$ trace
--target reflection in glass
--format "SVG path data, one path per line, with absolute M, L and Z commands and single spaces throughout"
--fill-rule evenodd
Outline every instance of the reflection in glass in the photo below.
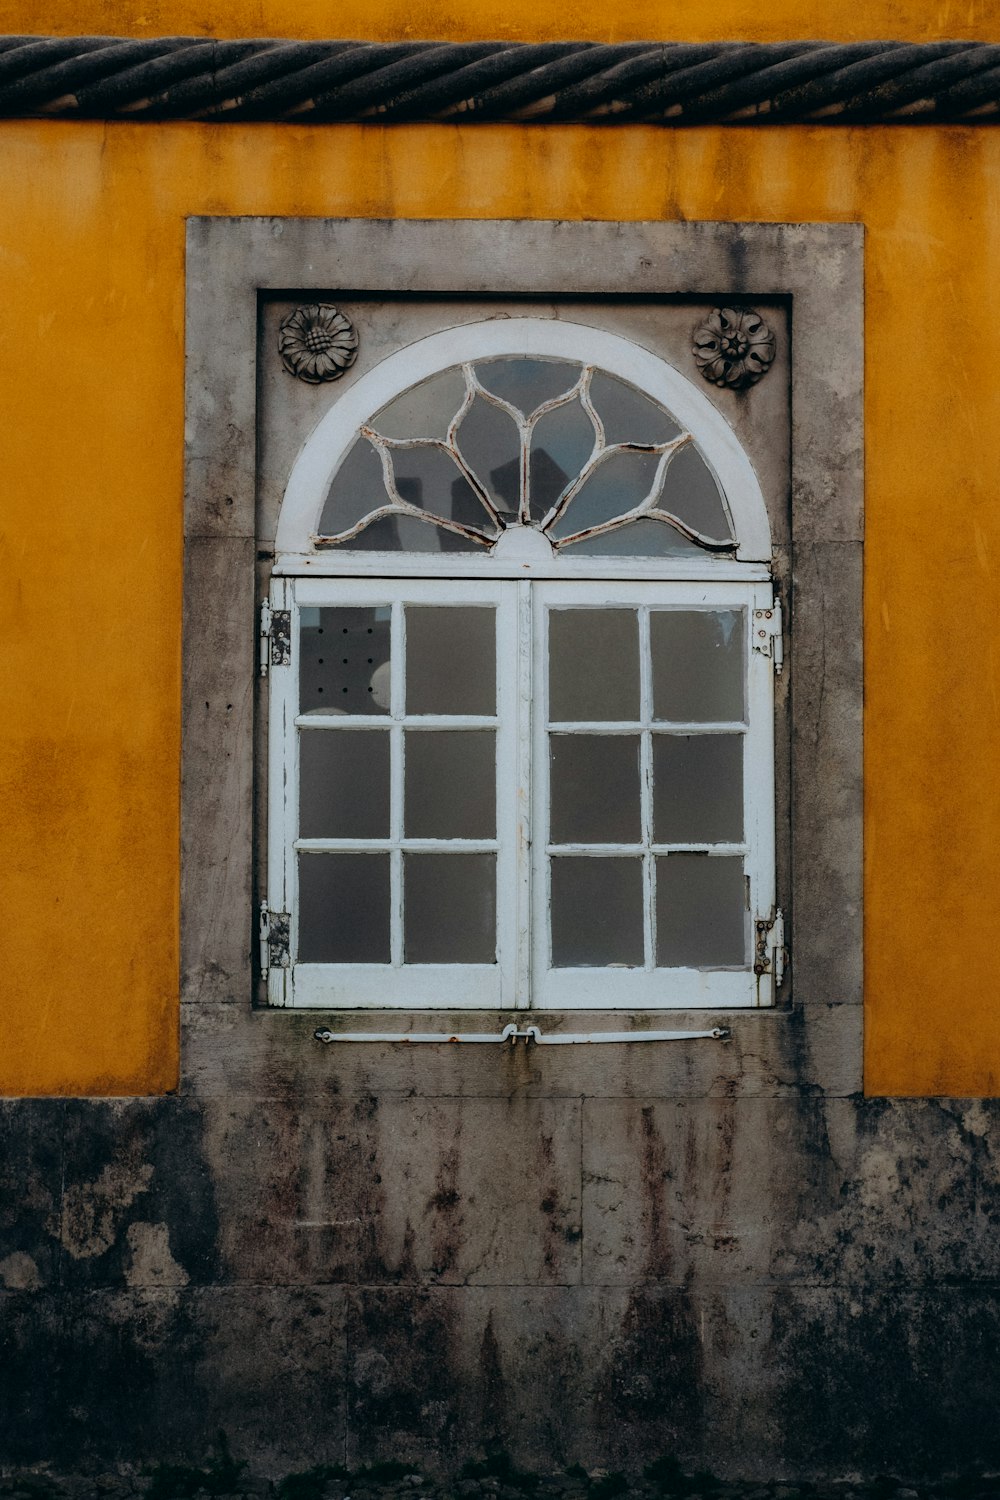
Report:
M 486 389 L 507 402 L 526 416 L 530 416 L 539 406 L 571 390 L 580 378 L 580 365 L 562 361 L 511 355 L 475 364 L 475 372 L 479 383 Z
M 563 856 L 551 859 L 551 930 L 553 967 L 641 966 L 644 962 L 642 864 L 640 858 Z
M 652 613 L 650 619 L 654 718 L 679 722 L 741 722 L 744 718 L 744 676 L 745 666 L 744 611 L 735 609 L 720 611 L 663 610 Z
M 573 734 L 550 736 L 551 842 L 565 844 L 636 843 L 641 837 L 639 736 Z
M 366 437 L 359 437 L 352 446 L 335 474 L 320 516 L 318 535 L 333 536 L 349 529 L 369 513 L 388 502 L 381 461 L 378 454 Z
M 601 418 L 605 431 L 605 440 L 608 445 L 623 443 L 656 444 L 670 441 L 680 435 L 681 429 L 676 422 L 661 406 L 629 384 L 601 370 L 595 370 L 591 379 L 590 391 L 591 401 Z
M 396 439 L 417 438 L 445 438 L 450 424 L 463 403 L 466 392 L 462 369 L 454 367 L 429 378 L 412 387 L 380 410 L 369 425 L 382 436 Z
M 407 606 L 405 611 L 406 633 L 406 712 L 410 715 L 434 714 L 495 715 L 496 709 L 495 609 L 491 606 Z
M 668 468 L 658 506 L 677 516 L 701 535 L 719 540 L 732 536 L 732 528 L 725 509 L 717 482 L 694 443 L 689 443 L 676 453 Z
M 299 657 L 300 713 L 319 712 L 337 714 L 388 714 L 389 705 L 390 609 L 388 605 L 371 608 L 303 608 L 300 612 Z
M 656 896 L 657 966 L 662 967 L 696 967 L 741 966 L 746 965 L 747 927 L 746 891 L 742 858 L 676 853 L 656 858 Z
M 638 625 L 636 611 L 624 609 L 570 609 L 549 611 L 549 717 L 551 722 L 636 720 L 639 713 Z
M 405 736 L 404 831 L 407 838 L 493 838 L 496 833 L 496 768 L 495 731 L 489 730 L 407 731 Z
M 662 843 L 739 843 L 743 837 L 743 735 L 708 734 L 685 736 L 657 734 L 653 736 L 653 795 L 654 841 Z
M 531 517 L 540 522 L 565 488 L 570 478 L 579 472 L 590 456 L 595 444 L 594 426 L 579 402 L 575 400 L 549 412 L 539 419 L 533 430 L 529 466 L 530 485 L 529 492 Z
M 500 513 L 516 517 L 520 500 L 520 436 L 518 428 L 512 417 L 501 408 L 477 395 L 458 429 L 457 446 L 465 461 L 481 482 Z
M 300 853 L 298 861 L 298 961 L 321 963 L 388 963 L 390 959 L 390 859 L 388 854 Z
M 300 731 L 299 794 L 299 835 L 303 838 L 384 838 L 389 836 L 389 735 L 384 731 L 344 731 L 314 729 Z
M 653 519 L 639 519 L 589 539 L 562 544 L 562 548 L 572 549 L 572 556 L 622 556 L 655 557 L 704 555 L 704 550 L 667 523 Z
M 494 534 L 495 524 L 448 452 L 435 446 L 420 446 L 411 448 L 392 448 L 391 455 L 396 487 L 401 498 L 411 505 L 465 525 Z
M 404 896 L 404 961 L 409 964 L 443 963 L 492 964 L 496 962 L 496 859 L 494 854 L 406 854 L 403 858 Z
M 551 534 L 556 540 L 616 518 L 639 504 L 654 486 L 661 458 L 658 454 L 616 452 L 597 467 L 585 481 L 558 522 L 551 529 Z

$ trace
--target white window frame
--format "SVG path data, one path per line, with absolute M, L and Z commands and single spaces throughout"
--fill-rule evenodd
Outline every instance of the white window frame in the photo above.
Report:
M 665 361 L 616 334 L 551 319 L 515 318 L 465 325 L 434 334 L 392 355 L 356 382 L 322 418 L 293 466 L 278 523 L 270 605 L 292 612 L 291 659 L 272 669 L 269 784 L 273 790 L 269 807 L 267 905 L 290 916 L 290 966 L 268 969 L 268 1000 L 271 1005 L 335 1009 L 685 1009 L 760 1006 L 773 1002 L 773 972 L 754 973 L 753 921 L 772 919 L 775 901 L 773 661 L 755 648 L 750 627 L 754 609 L 771 608 L 770 531 L 763 497 L 752 467 L 730 428 L 705 395 Z M 544 680 L 544 631 L 538 626 L 550 600 L 657 607 L 745 608 L 747 727 L 744 739 L 745 871 L 749 881 L 746 969 L 657 969 L 649 966 L 651 949 L 650 852 L 646 851 L 645 969 L 553 969 L 548 962 L 546 811 L 547 778 L 531 771 L 545 764 L 545 720 L 535 700 Z M 496 965 L 402 965 L 400 930 L 400 775 L 394 783 L 392 878 L 393 948 L 391 965 L 296 964 L 297 750 L 298 610 L 306 606 L 384 604 L 392 601 L 496 604 L 498 611 L 498 945 Z M 693 436 L 720 483 L 738 542 L 733 555 L 650 559 L 576 557 L 535 547 L 536 536 L 488 555 L 315 550 L 319 518 L 331 481 L 363 421 L 413 384 L 451 365 L 507 354 L 545 355 L 598 365 L 660 400 Z M 393 704 L 401 703 L 401 653 L 393 652 Z M 326 841 L 324 847 L 375 848 L 373 841 Z M 649 732 L 648 662 L 644 662 L 643 716 Z M 392 628 L 398 634 L 401 602 L 395 602 Z M 504 802 L 518 813 L 502 817 Z M 643 796 L 648 821 L 648 776 Z

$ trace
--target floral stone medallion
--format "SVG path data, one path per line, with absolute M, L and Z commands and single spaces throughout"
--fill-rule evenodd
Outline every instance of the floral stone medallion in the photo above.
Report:
M 350 320 L 334 306 L 326 304 L 311 304 L 298 307 L 281 321 L 277 346 L 285 367 L 291 374 L 308 383 L 317 384 L 337 379 L 357 359 L 358 335 Z
M 776 338 L 759 314 L 750 309 L 717 308 L 712 310 L 707 319 L 694 330 L 692 352 L 696 363 L 705 379 L 718 386 L 737 390 L 747 388 L 760 380 L 770 367 L 776 353 Z

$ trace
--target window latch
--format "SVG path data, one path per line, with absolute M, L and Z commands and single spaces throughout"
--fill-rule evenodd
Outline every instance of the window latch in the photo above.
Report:
M 259 672 L 262 677 L 267 676 L 271 666 L 291 665 L 291 615 L 289 610 L 274 610 L 266 598 L 260 607 L 259 644 Z
M 772 658 L 775 675 L 780 675 L 783 667 L 783 627 L 781 603 L 776 597 L 770 606 L 754 609 L 753 614 L 753 650 Z

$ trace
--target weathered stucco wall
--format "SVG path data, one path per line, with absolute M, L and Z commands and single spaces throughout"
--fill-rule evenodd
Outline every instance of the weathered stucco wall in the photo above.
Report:
M 159 1099 L 14 1099 L 0 1105 L 0 1462 L 96 1463 L 197 1455 L 221 1427 L 238 1453 L 275 1472 L 309 1463 L 402 1456 L 437 1465 L 498 1445 L 526 1465 L 641 1463 L 662 1452 L 726 1472 L 911 1474 L 998 1467 L 998 1106 L 943 1098 L 865 1099 L 823 1027 L 791 1012 L 771 1048 L 524 1052 L 371 1049 L 340 1061 L 309 1042 L 309 1016 L 247 1016 L 243 996 L 192 1010 L 189 1067 L 179 1094 L 177 942 L 185 218 L 201 215 L 857 221 L 866 227 L 866 1091 L 871 1095 L 1000 1095 L 996 885 L 1000 822 L 995 580 L 999 556 L 997 393 L 989 343 L 1000 253 L 1000 130 L 332 127 L 2 123 L 0 127 L 0 342 L 3 749 L 5 907 L 16 931 L 3 1006 L 0 1090 L 12 1095 L 158 1095 Z M 609 23 L 599 6 L 339 7 L 229 3 L 209 24 L 227 35 L 662 36 L 663 7 L 636 4 Z M 669 15 L 675 37 L 991 36 L 988 5 L 855 7 L 689 3 Z M 65 32 L 206 32 L 203 5 L 112 6 L 79 0 L 52 22 Z M 37 7 L 10 0 L 6 30 L 37 28 Z
M 867 573 L 866 578 L 866 1087 L 870 1093 L 990 1095 L 999 1089 L 995 871 L 1000 820 L 995 633 L 998 546 L 996 399 L 982 335 L 993 306 L 1000 220 L 996 188 L 1000 133 L 962 129 L 626 129 L 198 127 L 25 122 L 0 126 L 5 168 L 0 288 L 4 305 L 0 394 L 6 413 L 3 535 L 6 726 L 3 778 L 8 903 L 18 915 L 17 959 L 5 1005 L 0 1081 L 6 1093 L 140 1093 L 172 1088 L 177 1078 L 177 845 L 183 374 L 183 223 L 189 214 L 857 220 L 866 224 Z

